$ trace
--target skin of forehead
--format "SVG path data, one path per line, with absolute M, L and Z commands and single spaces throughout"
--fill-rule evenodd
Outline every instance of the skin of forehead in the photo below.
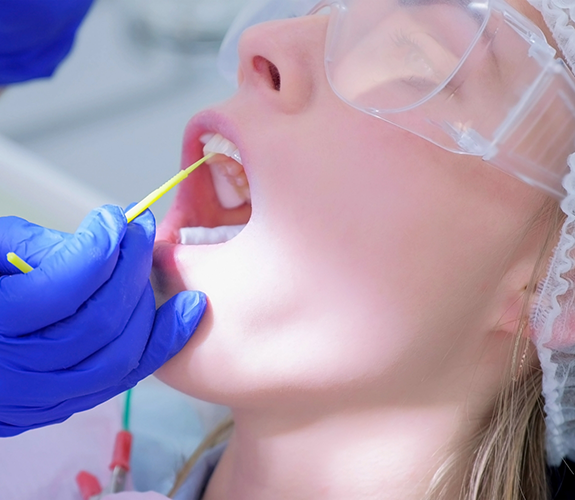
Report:
M 533 22 L 542 30 L 549 44 L 560 54 L 562 54 L 555 41 L 540 12 L 525 0 L 506 0 L 507 3 Z M 413 4 L 435 3 L 438 0 L 402 0 L 402 3 L 406 5 Z

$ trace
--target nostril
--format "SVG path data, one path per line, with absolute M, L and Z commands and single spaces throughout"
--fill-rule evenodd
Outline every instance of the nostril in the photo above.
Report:
M 279 70 L 276 65 L 264 58 L 260 56 L 256 56 L 253 60 L 254 69 L 259 73 L 267 77 L 269 77 L 269 81 L 274 90 L 280 91 L 281 87 L 281 78 Z
M 281 79 L 280 74 L 278 69 L 274 64 L 270 62 L 269 65 L 269 72 L 272 79 L 273 84 L 276 91 L 280 91 L 281 85 Z

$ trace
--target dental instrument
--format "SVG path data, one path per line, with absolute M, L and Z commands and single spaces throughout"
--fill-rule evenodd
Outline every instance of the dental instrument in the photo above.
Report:
M 82 471 L 76 475 L 76 482 L 80 491 L 83 500 L 98 500 L 104 496 L 111 493 L 118 493 L 125 490 L 127 476 L 130 470 L 130 461 L 132 442 L 132 435 L 129 429 L 132 390 L 127 390 L 123 415 L 123 429 L 117 433 L 114 447 L 112 460 L 109 467 L 112 472 L 110 483 L 107 488 L 103 489 L 97 477 L 86 471 Z
M 126 218 L 129 223 L 163 196 L 174 187 L 190 175 L 197 168 L 216 154 L 214 153 L 210 153 L 187 168 L 181 171 L 166 182 L 143 199 L 136 205 L 126 212 Z
M 113 471 L 110 483 L 107 488 L 103 489 L 97 477 L 86 471 L 80 471 L 76 477 L 76 482 L 83 500 L 98 500 L 106 495 L 114 493 L 119 493 L 125 490 L 127 476 L 130 470 L 130 460 L 132 441 L 132 435 L 129 431 L 124 430 L 117 432 L 114 448 L 112 461 L 109 468 Z
M 27 273 L 35 269 L 13 252 L 9 252 L 6 257 L 9 262 L 23 273 Z

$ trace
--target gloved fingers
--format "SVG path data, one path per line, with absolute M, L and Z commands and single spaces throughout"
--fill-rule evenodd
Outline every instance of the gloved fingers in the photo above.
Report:
M 49 406 L 42 407 L 36 406 L 18 405 L 4 406 L 0 415 L 0 438 L 3 437 L 15 436 L 27 430 L 46 426 L 56 424 L 64 421 L 74 414 L 83 411 L 91 409 L 109 400 L 125 391 L 122 386 L 113 386 L 88 395 L 75 397 Z
M 145 215 L 136 222 L 129 225 L 120 246 L 120 254 L 117 265 L 110 279 L 79 309 L 77 314 L 32 334 L 18 337 L 10 337 L 0 336 L 0 359 L 10 359 L 13 364 L 26 371 L 48 372 L 73 367 L 103 348 L 122 333 L 129 321 L 135 321 L 133 313 L 149 283 L 152 258 L 154 227 L 151 215 Z M 152 301 L 150 307 L 155 313 L 155 306 Z
M 66 239 L 57 251 L 47 256 L 34 271 L 27 274 L 19 274 L 0 278 L 0 309 L 3 313 L 0 317 L 0 333 L 6 335 L 21 335 L 35 331 L 75 314 L 81 305 L 110 278 L 117 262 L 121 242 L 127 227 L 125 216 L 121 208 L 113 206 L 104 206 L 91 212 L 74 235 Z
M 123 383 L 126 389 L 131 387 L 154 372 L 181 350 L 196 330 L 202 318 L 207 306 L 207 298 L 203 292 L 193 291 L 185 291 L 174 296 L 157 311 L 152 333 L 139 364 L 124 380 Z
M 29 222 L 17 217 L 9 216 L 7 217 L 0 217 L 0 276 L 4 275 L 21 274 L 21 272 L 9 262 L 6 257 L 9 252 L 14 252 L 35 268 L 38 266 L 48 252 L 54 251 L 69 235 L 58 231 L 45 228 Z
M 105 401 L 104 395 L 111 397 L 130 388 L 152 373 L 181 349 L 195 331 L 205 310 L 207 301 L 202 292 L 182 292 L 165 304 L 158 313 L 160 317 L 154 322 L 154 312 L 150 305 L 153 301 L 153 294 L 150 287 L 142 299 L 142 317 L 129 327 L 120 337 L 90 358 L 69 370 L 44 373 L 38 372 L 23 372 L 9 366 L 4 367 L 0 373 L 0 392 L 11 392 L 13 420 L 9 420 L 6 408 L 0 409 L 0 423 L 20 423 L 27 409 L 53 407 L 63 401 L 74 400 L 72 412 L 86 409 Z M 57 413 L 54 418 L 65 417 L 64 413 Z M 41 418 L 31 415 L 31 419 Z
M 60 423 L 68 419 L 73 413 L 68 414 L 66 417 L 59 418 L 55 418 L 51 415 L 43 415 L 51 410 L 42 411 L 42 415 L 37 414 L 34 409 L 23 407 L 10 407 L 5 415 L 0 415 L 0 438 L 17 436 L 29 430 Z M 6 422 L 4 422 L 3 418 L 6 418 Z M 40 420 L 46 418 L 49 420 Z
M 51 401 L 44 407 L 40 401 L 20 401 L 16 404 L 2 409 L 0 416 L 0 436 L 13 435 L 26 429 L 45 425 L 38 422 L 51 423 L 61 422 L 74 413 L 92 408 L 133 387 L 140 381 L 152 373 L 182 348 L 196 329 L 207 306 L 207 299 L 202 292 L 182 292 L 165 304 L 158 312 L 153 332 L 137 367 L 116 383 L 82 395 L 70 396 L 64 401 L 55 403 Z M 49 388 L 51 384 L 61 384 L 62 380 L 53 379 L 42 384 Z M 93 360 L 94 364 L 98 364 L 101 360 Z M 90 376 L 96 376 L 96 372 L 91 372 Z
M 12 364 L 4 366 L 0 374 L 0 391 L 6 390 L 12 394 L 11 399 L 15 405 L 45 407 L 72 398 L 88 395 L 118 385 L 131 372 L 137 367 L 145 349 L 154 323 L 155 312 L 155 302 L 151 286 L 148 285 L 123 332 L 118 337 L 103 348 L 74 366 L 61 370 L 46 372 L 22 369 Z

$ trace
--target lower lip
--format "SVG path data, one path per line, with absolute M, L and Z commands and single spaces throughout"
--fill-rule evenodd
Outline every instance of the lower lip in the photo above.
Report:
M 179 255 L 182 250 L 187 249 L 193 249 L 196 256 L 206 252 L 210 252 L 210 249 L 218 248 L 222 244 L 190 245 L 184 245 L 167 241 L 160 240 L 155 242 L 153 256 L 153 267 L 165 275 L 169 275 L 179 272 L 178 262 L 180 261 Z
M 159 241 L 154 245 L 153 262 L 154 267 L 164 270 L 173 269 L 177 268 L 175 255 L 176 249 L 178 245 L 165 241 Z

